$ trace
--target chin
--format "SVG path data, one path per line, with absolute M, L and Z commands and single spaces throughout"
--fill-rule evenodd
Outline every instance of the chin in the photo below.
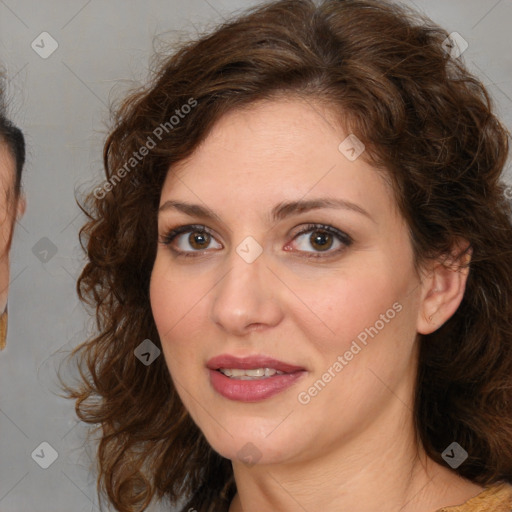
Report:
M 297 454 L 300 443 L 298 433 L 294 434 L 291 424 L 286 428 L 278 427 L 280 431 L 276 430 L 279 421 L 271 421 L 260 419 L 259 423 L 252 418 L 244 418 L 237 422 L 232 419 L 220 427 L 217 423 L 213 429 L 211 422 L 205 429 L 199 426 L 213 450 L 222 456 L 235 462 L 241 462 L 247 465 L 262 464 L 277 464 L 286 462 Z

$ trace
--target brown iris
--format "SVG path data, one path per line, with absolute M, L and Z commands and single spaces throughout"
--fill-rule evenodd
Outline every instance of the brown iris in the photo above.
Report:
M 322 251 L 330 249 L 333 243 L 333 235 L 324 230 L 316 230 L 311 234 L 310 239 L 311 245 L 316 249 Z
M 195 249 L 199 250 L 203 249 L 209 245 L 211 238 L 209 234 L 205 232 L 196 231 L 189 234 L 188 240 L 191 246 Z

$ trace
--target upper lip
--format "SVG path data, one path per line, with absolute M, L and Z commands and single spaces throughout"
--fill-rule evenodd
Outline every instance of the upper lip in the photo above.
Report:
M 264 355 L 255 355 L 242 358 L 227 354 L 223 354 L 212 358 L 207 363 L 207 367 L 212 370 L 227 369 L 247 369 L 270 368 L 286 373 L 292 373 L 298 371 L 305 370 L 304 368 L 286 363 Z

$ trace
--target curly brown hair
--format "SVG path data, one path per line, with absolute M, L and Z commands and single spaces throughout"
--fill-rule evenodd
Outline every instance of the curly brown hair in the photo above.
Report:
M 157 246 L 157 213 L 163 182 L 174 164 L 190 155 L 224 114 L 259 100 L 294 95 L 326 103 L 367 147 L 366 155 L 377 168 L 382 168 L 392 184 L 398 206 L 409 227 L 416 264 L 448 254 L 458 239 L 468 240 L 472 256 L 464 299 L 455 314 L 439 330 L 421 337 L 414 413 L 418 435 L 431 459 L 444 465 L 441 452 L 456 438 L 470 457 L 454 471 L 479 485 L 512 480 L 512 237 L 511 204 L 505 199 L 503 177 L 510 134 L 494 115 L 492 101 L 482 83 L 445 49 L 448 32 L 408 8 L 378 0 L 326 0 L 317 5 L 311 0 L 280 0 L 255 7 L 207 34 L 188 42 L 161 63 L 151 84 L 131 94 L 114 111 L 113 128 L 104 147 L 106 182 L 88 195 L 81 207 L 89 219 L 80 232 L 80 242 L 89 259 L 76 284 L 80 299 L 95 308 L 97 335 L 72 350 L 81 376 L 80 385 L 65 388 L 81 420 L 101 428 L 98 450 L 98 489 L 120 512 L 144 511 L 154 498 L 165 498 L 200 511 L 226 510 L 236 490 L 231 463 L 213 450 L 187 413 L 172 382 L 163 356 L 146 368 L 134 355 L 134 350 L 146 338 L 162 348 L 150 307 L 149 284 Z

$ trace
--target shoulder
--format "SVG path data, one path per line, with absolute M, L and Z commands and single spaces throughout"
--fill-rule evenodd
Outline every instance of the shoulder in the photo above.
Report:
M 486 487 L 481 493 L 461 505 L 442 508 L 436 512 L 512 512 L 512 485 L 508 483 L 502 482 Z

